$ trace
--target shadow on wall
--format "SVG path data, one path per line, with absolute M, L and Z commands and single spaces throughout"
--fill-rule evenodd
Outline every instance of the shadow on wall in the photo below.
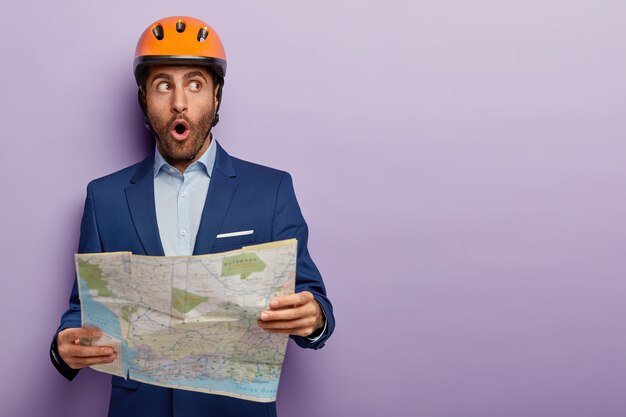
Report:
M 327 377 L 330 375 L 327 363 L 322 356 L 322 351 L 316 351 L 308 349 L 303 349 L 298 346 L 290 339 L 288 344 L 286 356 L 283 365 L 277 399 L 278 416 L 294 416 L 299 415 L 301 406 L 306 403 L 307 411 L 314 413 L 320 412 L 318 405 L 313 399 L 317 399 L 324 398 L 324 392 L 321 391 L 320 377 L 319 373 L 323 373 Z
M 122 152 L 129 155 L 138 156 L 134 159 L 140 160 L 150 153 L 154 151 L 155 140 L 152 132 L 147 129 L 144 123 L 145 119 L 138 102 L 137 93 L 137 89 L 133 83 L 132 87 L 125 88 L 119 98 L 120 102 L 118 118 L 121 124 L 128 133 L 124 136 L 129 138 L 129 141 L 121 143 L 123 147 Z
M 27 384 L 30 389 L 23 391 L 23 396 L 12 398 L 7 410 L 3 410 L 3 415 L 10 416 L 31 416 L 68 417 L 88 414 L 97 417 L 107 415 L 110 392 L 110 376 L 88 369 L 81 371 L 74 381 L 70 382 L 57 373 L 52 364 L 48 364 L 50 368 L 43 376 L 33 376 L 33 380 Z M 33 402 L 33 393 L 38 398 Z M 48 372 L 56 374 L 51 376 Z

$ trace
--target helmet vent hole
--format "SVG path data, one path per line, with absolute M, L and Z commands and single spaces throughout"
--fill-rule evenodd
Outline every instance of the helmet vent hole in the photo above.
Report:
M 184 31 L 186 27 L 185 23 L 181 20 L 179 20 L 176 24 L 176 31 L 179 33 L 185 32 Z
M 197 39 L 200 43 L 201 42 L 205 41 L 208 36 L 208 31 L 207 29 L 203 27 L 204 28 L 200 28 L 198 32 Z
M 155 36 L 157 40 L 162 40 L 164 37 L 163 27 L 160 24 L 155 27 L 152 30 L 153 35 Z

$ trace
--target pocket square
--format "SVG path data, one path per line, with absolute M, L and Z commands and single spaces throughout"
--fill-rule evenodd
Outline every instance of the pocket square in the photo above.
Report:
M 244 230 L 246 231 L 242 231 L 232 232 L 219 234 L 215 237 L 217 238 L 224 238 L 240 236 L 249 235 L 254 233 L 254 230 Z

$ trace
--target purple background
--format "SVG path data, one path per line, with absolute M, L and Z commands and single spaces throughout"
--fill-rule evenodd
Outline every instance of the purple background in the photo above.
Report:
M 1 136 L 2 243 L 1 364 L 0 416 L 105 416 L 110 387 L 106 376 L 87 369 L 71 385 L 58 375 L 48 360 L 48 345 L 65 305 L 73 277 L 73 260 L 87 181 L 142 159 L 152 142 L 143 127 L 130 66 L 140 31 L 157 18 L 174 14 L 194 15 L 209 21 L 222 36 L 229 62 L 220 123 L 214 132 L 230 154 L 290 171 L 311 233 L 310 249 L 323 274 L 336 311 L 337 332 L 322 351 L 304 351 L 290 344 L 279 393 L 279 412 L 283 416 L 372 416 L 487 417 L 626 416 L 625 260 L 626 234 L 626 141 L 626 4 L 621 1 L 534 0 L 528 1 L 467 0 L 367 2 L 359 1 L 188 1 L 177 8 L 172 1 L 139 2 L 5 2 L 0 26 Z

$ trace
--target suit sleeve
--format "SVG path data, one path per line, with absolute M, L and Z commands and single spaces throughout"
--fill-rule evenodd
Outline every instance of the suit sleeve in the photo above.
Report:
M 58 353 L 56 342 L 58 333 L 63 330 L 69 328 L 77 328 L 81 327 L 81 309 L 78 288 L 76 278 L 70 294 L 68 309 L 63 314 L 61 318 L 60 324 L 53 338 L 50 350 L 51 359 L 53 364 L 62 375 L 70 381 L 78 374 L 78 370 L 70 368 L 62 359 Z M 79 242 L 78 253 L 95 253 L 102 252 L 97 226 L 93 198 L 92 184 L 87 187 L 87 195 L 80 230 L 80 238 Z
M 308 291 L 312 293 L 316 300 L 320 305 L 326 318 L 326 331 L 313 343 L 303 337 L 297 336 L 291 336 L 298 345 L 305 348 L 319 349 L 323 346 L 334 330 L 335 324 L 332 305 L 328 299 L 323 281 L 319 271 L 311 258 L 307 247 L 308 235 L 308 228 L 302 214 L 296 198 L 291 177 L 288 173 L 284 173 L 278 189 L 272 231 L 272 240 L 280 240 L 294 238 L 298 239 L 296 280 L 296 292 Z

